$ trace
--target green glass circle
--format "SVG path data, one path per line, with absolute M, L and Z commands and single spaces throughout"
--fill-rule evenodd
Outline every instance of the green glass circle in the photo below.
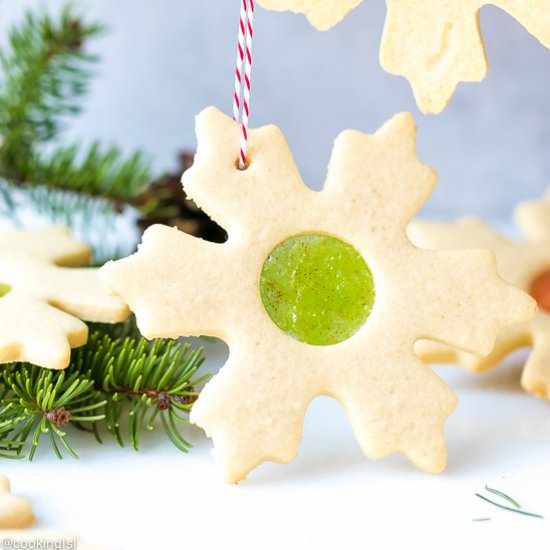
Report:
M 3 283 L 0 282 L 0 298 L 4 297 L 6 295 L 10 292 L 12 288 L 10 285 Z
M 285 240 L 270 253 L 263 266 L 260 279 L 260 292 L 263 304 L 270 318 L 282 331 L 299 341 L 313 345 L 333 345 L 348 339 L 360 329 L 371 313 L 375 298 L 375 289 L 372 274 L 367 264 L 354 247 L 334 237 L 317 235 L 300 235 Z

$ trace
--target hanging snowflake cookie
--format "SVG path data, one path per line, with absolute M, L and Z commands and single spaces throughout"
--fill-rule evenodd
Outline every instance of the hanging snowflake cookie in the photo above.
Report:
M 71 347 L 79 347 L 87 342 L 88 328 L 80 319 L 99 322 L 120 322 L 128 316 L 128 310 L 121 300 L 103 289 L 98 278 L 97 269 L 73 267 L 90 263 L 90 248 L 71 239 L 65 228 L 54 227 L 43 230 L 29 231 L 0 231 L 0 363 L 26 361 L 49 369 L 62 369 L 68 366 Z
M 32 504 L 22 497 L 11 495 L 9 479 L 0 474 L 0 530 L 9 529 L 22 529 L 30 527 L 35 523 L 35 519 L 32 508 Z
M 328 394 L 343 404 L 365 455 L 376 459 L 398 450 L 426 471 L 440 472 L 447 461 L 442 425 L 457 403 L 452 391 L 414 355 L 414 341 L 427 336 L 473 352 L 488 353 L 502 324 L 527 320 L 534 310 L 533 300 L 497 277 L 494 258 L 490 252 L 423 251 L 412 246 L 405 234 L 406 225 L 434 189 L 436 174 L 416 159 L 414 122 L 410 114 L 398 114 L 373 136 L 346 130 L 336 140 L 323 192 L 314 192 L 304 185 L 284 137 L 274 125 L 250 131 L 249 167 L 241 172 L 236 166 L 240 132 L 239 125 L 212 107 L 197 118 L 198 151 L 193 167 L 184 174 L 184 190 L 229 233 L 226 244 L 210 243 L 161 225 L 148 229 L 137 254 L 102 267 L 102 278 L 136 313 L 140 329 L 147 338 L 207 335 L 223 338 L 232 350 L 226 366 L 204 389 L 192 410 L 191 419 L 211 436 L 228 482 L 236 482 L 265 460 L 289 463 L 297 454 L 305 411 L 315 397 Z
M 514 17 L 546 47 L 550 47 L 550 2 L 546 0 L 386 0 L 388 10 L 380 54 L 381 65 L 390 73 L 403 76 L 410 82 L 419 108 L 426 113 L 439 113 L 445 108 L 459 83 L 463 81 L 476 82 L 484 79 L 488 70 L 485 50 L 479 26 L 478 14 L 483 5 L 491 4 L 500 8 Z M 289 10 L 304 13 L 316 28 L 324 30 L 334 25 L 359 4 L 361 0 L 258 0 L 267 8 L 278 10 Z
M 418 343 L 416 348 L 419 355 L 426 363 L 457 363 L 475 372 L 482 372 L 495 366 L 511 352 L 521 347 L 533 347 L 524 369 L 521 382 L 525 390 L 541 397 L 550 398 L 550 198 L 539 202 L 527 203 L 516 210 L 516 218 L 527 240 L 522 242 L 509 240 L 477 219 L 464 219 L 454 223 L 413 222 L 407 232 L 416 245 L 431 249 L 487 248 L 496 254 L 499 272 L 503 278 L 532 295 L 538 302 L 539 310 L 531 320 L 508 327 L 499 334 L 495 348 L 489 356 L 479 357 L 451 349 L 442 345 L 424 341 Z
M 445 108 L 460 81 L 476 82 L 484 79 L 488 70 L 486 54 L 478 22 L 479 11 L 484 5 L 491 4 L 504 10 L 516 19 L 546 47 L 550 47 L 550 1 L 542 0 L 387 0 L 388 11 L 380 55 L 382 65 L 388 72 L 406 77 L 411 84 L 419 108 L 425 113 L 439 113 Z

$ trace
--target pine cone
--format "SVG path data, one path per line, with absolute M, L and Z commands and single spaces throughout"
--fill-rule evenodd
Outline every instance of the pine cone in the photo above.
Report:
M 181 170 L 176 173 L 167 174 L 150 184 L 147 189 L 137 200 L 135 205 L 143 214 L 139 221 L 140 227 L 144 230 L 150 226 L 157 223 L 174 226 L 187 233 L 214 242 L 224 242 L 227 238 L 226 232 L 206 215 L 184 192 L 181 182 L 181 174 L 193 165 L 193 154 L 183 151 L 179 157 Z

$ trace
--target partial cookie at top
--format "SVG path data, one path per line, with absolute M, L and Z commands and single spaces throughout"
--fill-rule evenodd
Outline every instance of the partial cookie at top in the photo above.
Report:
M 485 49 L 479 25 L 479 11 L 483 6 L 491 4 L 500 8 L 511 15 L 545 46 L 550 48 L 550 1 L 541 0 L 386 0 L 388 9 L 380 53 L 381 65 L 390 73 L 405 77 L 411 84 L 419 109 L 425 113 L 437 114 L 444 110 L 460 82 L 477 82 L 485 79 L 488 69 Z M 362 0 L 259 0 L 265 7 L 278 10 L 290 10 L 304 13 L 316 28 L 325 30 L 335 25 Z
M 388 72 L 406 77 L 411 85 L 419 108 L 426 113 L 439 113 L 446 107 L 459 82 L 476 82 L 484 79 L 488 69 L 485 49 L 479 26 L 479 9 L 485 5 L 492 4 L 509 13 L 544 45 L 550 48 L 550 3 L 545 0 L 454 0 L 427 0 L 417 1 L 387 0 L 388 10 L 380 55 L 382 65 Z

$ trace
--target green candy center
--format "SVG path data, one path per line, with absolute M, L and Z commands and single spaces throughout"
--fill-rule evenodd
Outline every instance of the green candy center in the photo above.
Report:
M 333 345 L 348 339 L 360 329 L 371 313 L 375 298 L 374 282 L 370 269 L 359 253 L 350 245 L 334 237 L 317 235 L 300 235 L 285 240 L 272 251 L 263 265 L 260 280 L 260 290 L 262 301 L 270 318 L 284 332 L 299 341 L 313 345 Z
M 10 292 L 12 288 L 10 285 L 3 283 L 0 282 L 0 298 L 4 297 L 5 296 Z

